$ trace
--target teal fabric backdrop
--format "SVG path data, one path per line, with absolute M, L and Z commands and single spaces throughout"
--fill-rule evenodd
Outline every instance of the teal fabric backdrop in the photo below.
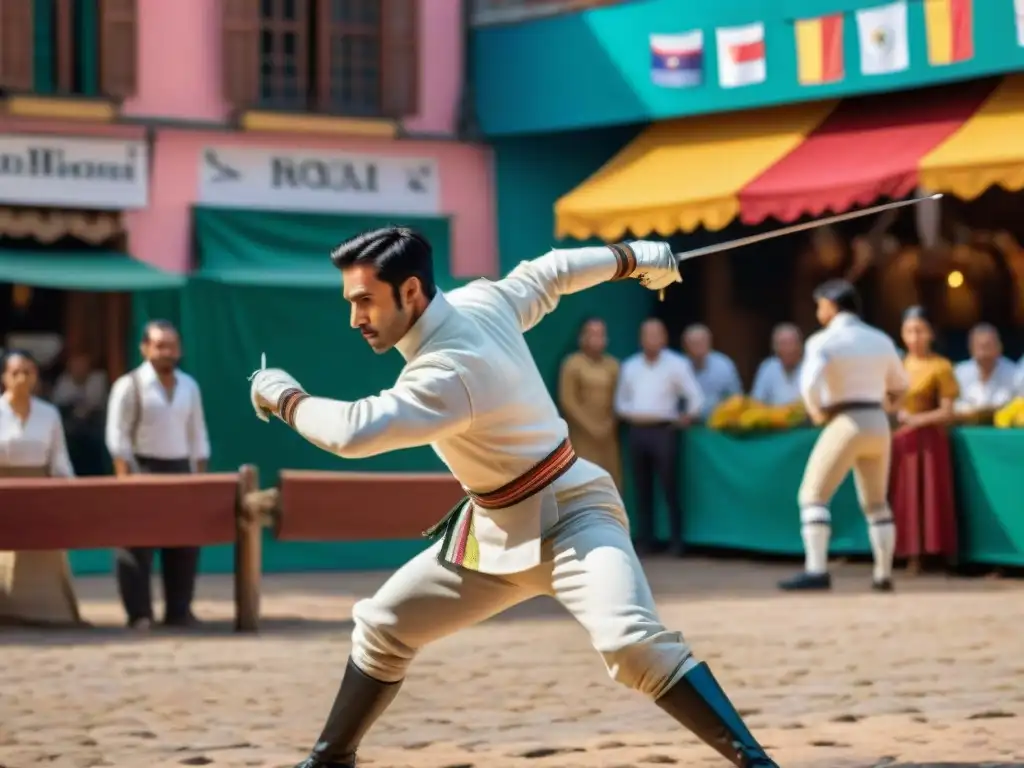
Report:
M 502 272 L 507 272 L 522 260 L 535 258 L 553 247 L 576 247 L 582 243 L 567 240 L 559 242 L 554 239 L 553 205 L 556 200 L 581 182 L 637 134 L 639 128 L 632 126 L 574 134 L 558 134 L 520 139 L 502 139 L 494 143 L 499 252 Z M 609 332 L 609 352 L 621 358 L 636 351 L 639 324 L 652 312 L 653 294 L 632 281 L 608 284 L 564 298 L 555 313 L 525 335 L 543 377 L 553 392 L 562 358 L 575 348 L 579 327 L 586 318 L 593 316 L 606 320 Z
M 342 298 L 340 273 L 330 264 L 329 251 L 338 242 L 361 231 L 390 223 L 377 217 L 197 209 L 194 217 L 200 268 L 184 292 L 181 328 L 190 371 L 201 383 L 213 450 L 211 470 L 232 470 L 244 463 L 256 463 L 268 484 L 274 483 L 280 468 L 340 470 L 357 466 L 361 470 L 422 471 L 443 467 L 428 448 L 387 454 L 351 465 L 316 448 L 277 422 L 267 425 L 254 418 L 248 399 L 247 377 L 259 364 L 262 352 L 267 354 L 268 364 L 291 371 L 309 391 L 340 399 L 354 399 L 379 392 L 392 385 L 403 364 L 397 351 L 379 357 L 349 325 L 349 308 Z M 434 245 L 437 281 L 442 290 L 459 284 L 449 276 L 450 230 L 448 219 L 406 219 Z
M 1024 69 L 1024 49 L 1017 44 L 1013 0 L 973 0 L 975 53 L 970 61 L 938 67 L 928 65 L 923 4 L 920 0 L 909 0 L 909 37 L 911 64 L 906 71 L 889 75 L 865 76 L 861 73 L 854 9 L 885 4 L 883 0 L 736 0 L 702 3 L 679 0 L 648 0 L 531 21 L 480 27 L 472 34 L 477 115 L 484 133 L 491 137 L 596 127 L 818 99 L 913 88 Z M 803 87 L 798 82 L 793 20 L 846 11 L 844 46 L 846 79 L 838 83 Z M 764 22 L 768 75 L 765 83 L 730 89 L 719 88 L 714 28 L 756 22 Z M 679 33 L 697 29 L 704 30 L 704 84 L 694 88 L 661 88 L 651 83 L 649 35 Z

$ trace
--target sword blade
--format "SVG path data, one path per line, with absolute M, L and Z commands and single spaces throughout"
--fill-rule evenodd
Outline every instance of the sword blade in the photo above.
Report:
M 883 204 L 859 210 L 818 219 L 754 235 L 675 254 L 679 262 L 699 257 L 754 244 L 779 237 L 840 222 L 875 214 L 928 201 L 941 199 L 942 194 L 936 194 L 925 197 L 915 198 Z

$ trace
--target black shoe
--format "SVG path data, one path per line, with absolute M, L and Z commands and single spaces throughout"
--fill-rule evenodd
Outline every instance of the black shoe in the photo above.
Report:
M 686 546 L 681 542 L 673 542 L 669 547 L 669 556 L 675 558 L 680 558 L 686 555 Z
M 171 628 L 197 628 L 202 626 L 202 622 L 193 614 L 190 612 L 186 614 L 178 616 L 173 615 L 164 617 L 163 626 Z
M 702 662 L 688 672 L 678 683 L 655 702 L 664 711 L 739 768 L 779 768 L 752 735 L 705 663 Z
M 341 685 L 321 735 L 308 758 L 294 768 L 355 768 L 356 751 L 364 735 L 395 698 L 402 682 L 386 683 L 373 679 L 361 671 L 350 659 L 346 668 Z
M 803 572 L 789 579 L 781 581 L 778 585 L 779 589 L 786 591 L 826 591 L 831 589 L 831 579 L 830 574 L 812 574 Z
M 887 578 L 880 580 L 873 580 L 872 585 L 872 590 L 877 592 L 890 593 L 894 591 L 894 586 L 891 579 Z

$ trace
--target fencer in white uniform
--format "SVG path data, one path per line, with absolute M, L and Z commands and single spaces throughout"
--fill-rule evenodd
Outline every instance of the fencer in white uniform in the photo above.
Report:
M 860 319 L 860 299 L 853 285 L 844 280 L 829 280 L 816 289 L 817 318 L 824 328 L 808 339 L 799 385 L 808 414 L 818 424 L 825 424 L 808 460 L 798 495 L 805 555 L 804 571 L 778 585 L 785 590 L 827 590 L 832 588 L 827 559 L 831 528 L 830 502 L 847 474 L 853 473 L 858 498 L 866 519 L 874 561 L 873 589 L 882 592 L 893 591 L 891 576 L 897 529 L 887 500 L 892 436 L 887 409 L 893 411 L 908 388 L 908 380 L 893 340 L 883 332 Z
M 439 540 L 396 572 L 374 596 L 355 604 L 352 654 L 323 733 L 301 768 L 352 768 L 361 737 L 394 699 L 416 653 L 428 643 L 544 593 L 560 601 L 585 628 L 613 678 L 645 695 L 737 766 L 773 766 L 705 665 L 697 661 L 680 633 L 662 626 L 643 571 L 631 545 L 623 503 L 607 472 L 575 455 L 561 419 L 522 336 L 556 307 L 561 297 L 609 280 L 636 278 L 655 291 L 680 280 L 676 259 L 666 244 L 646 242 L 554 251 L 516 268 L 499 281 L 478 280 L 444 295 L 434 285 L 431 246 L 417 233 L 400 227 L 368 232 L 340 245 L 330 256 L 341 272 L 345 297 L 351 304 L 351 323 L 379 354 L 395 346 L 407 361 L 393 388 L 351 403 L 308 395 L 294 377 L 278 369 L 261 369 L 252 375 L 251 399 L 261 419 L 273 413 L 315 445 L 344 458 L 359 458 L 430 443 L 465 489 L 467 497 L 430 531 Z

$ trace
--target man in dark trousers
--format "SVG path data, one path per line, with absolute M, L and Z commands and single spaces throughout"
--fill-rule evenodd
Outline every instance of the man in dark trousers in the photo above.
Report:
M 206 471 L 210 450 L 199 386 L 193 378 L 178 369 L 181 352 L 180 336 L 174 326 L 166 321 L 152 321 L 145 327 L 141 347 L 144 363 L 117 380 L 110 390 L 105 440 L 119 478 L 135 473 L 174 474 Z M 164 623 L 170 626 L 188 626 L 196 621 L 191 609 L 199 556 L 199 547 L 174 547 L 161 550 L 165 602 Z M 153 614 L 150 585 L 153 548 L 129 548 L 117 551 L 117 581 L 130 628 L 145 630 L 153 624 Z
M 687 425 L 701 413 L 704 397 L 689 362 L 680 354 L 666 348 L 668 336 L 665 326 L 658 319 L 648 319 L 641 327 L 640 341 L 642 350 L 622 363 L 615 399 L 615 410 L 618 417 L 629 425 L 629 445 L 637 491 L 637 511 L 638 525 L 636 548 L 642 553 L 651 551 L 654 543 L 654 485 L 656 476 L 665 494 L 670 516 L 670 550 L 677 555 L 683 552 L 682 521 L 678 484 L 679 428 Z

